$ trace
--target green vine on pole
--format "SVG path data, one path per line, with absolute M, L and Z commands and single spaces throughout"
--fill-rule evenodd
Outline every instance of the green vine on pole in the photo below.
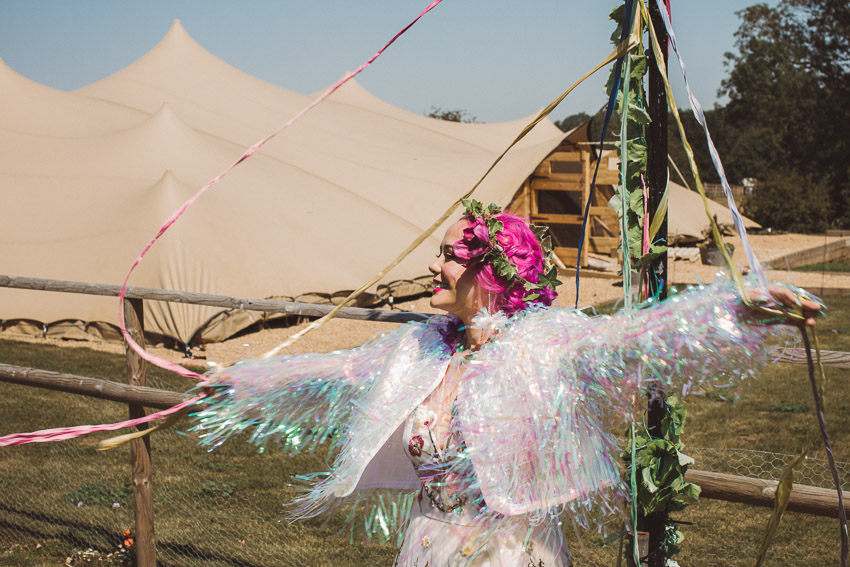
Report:
M 627 466 L 636 468 L 636 493 L 631 496 L 636 499 L 639 513 L 644 517 L 652 513 L 665 510 L 669 512 L 680 511 L 699 498 L 700 490 L 699 486 L 685 480 L 684 476 L 689 466 L 695 461 L 683 452 L 684 446 L 680 438 L 683 432 L 686 413 L 685 405 L 676 396 L 672 395 L 666 399 L 665 414 L 661 422 L 661 437 L 651 437 L 648 432 L 637 430 L 632 437 L 631 428 L 627 431 L 628 447 L 635 445 L 633 461 L 631 448 L 620 453 Z M 678 545 L 684 537 L 672 521 L 665 528 L 665 538 L 663 544 L 665 556 L 670 557 L 679 551 Z
M 641 42 L 634 50 L 625 56 L 623 83 L 617 99 L 617 111 L 621 118 L 620 139 L 617 144 L 621 158 L 621 182 L 608 204 L 618 213 L 622 234 L 620 248 L 624 265 L 624 283 L 631 281 L 625 273 L 632 265 L 642 267 L 641 281 L 647 281 L 649 265 L 653 260 L 666 252 L 667 246 L 652 241 L 655 232 L 649 229 L 655 219 L 647 218 L 646 188 L 647 150 L 646 128 L 650 121 L 645 84 L 649 61 Z M 629 427 L 627 448 L 621 455 L 626 464 L 632 487 L 632 528 L 636 529 L 637 516 L 644 518 L 658 512 L 677 512 L 699 499 L 700 487 L 685 480 L 684 475 L 693 459 L 683 453 L 684 445 L 680 438 L 684 428 L 686 408 L 678 397 L 670 395 L 663 407 L 664 414 L 656 437 L 650 434 L 645 427 Z M 685 538 L 673 521 L 667 516 L 659 551 L 668 559 L 679 552 L 679 543 Z M 610 18 L 618 24 L 611 39 L 617 43 L 623 26 L 631 26 L 634 22 L 624 22 L 625 5 L 620 5 L 612 11 Z M 640 285 L 637 300 L 645 300 L 646 286 Z M 612 71 L 605 89 L 609 92 L 615 78 Z M 631 289 L 624 289 L 626 304 L 630 305 Z M 634 559 L 638 563 L 636 543 L 633 539 Z M 645 23 L 641 21 L 641 31 L 645 30 Z
M 625 142 L 627 159 L 626 167 L 626 185 L 627 205 L 624 209 L 620 193 L 616 191 L 608 204 L 622 218 L 625 209 L 627 232 L 627 247 L 630 257 L 630 262 L 637 265 L 645 266 L 666 251 L 666 246 L 650 242 L 649 250 L 644 254 L 643 247 L 643 236 L 645 217 L 644 191 L 642 177 L 645 177 L 647 162 L 647 146 L 645 130 L 650 121 L 646 108 L 646 93 L 644 81 L 647 71 L 648 59 L 642 44 L 637 46 L 636 50 L 626 55 L 629 60 L 626 68 L 630 69 L 628 76 L 623 78 L 628 82 L 628 100 L 624 102 L 623 91 L 618 94 L 616 111 L 626 123 L 626 130 L 630 135 Z M 618 24 L 611 37 L 614 44 L 618 43 L 622 28 L 625 7 L 620 5 L 611 12 L 610 18 Z M 612 70 L 605 88 L 608 93 L 615 78 Z M 617 147 L 621 147 L 623 140 L 616 142 Z M 623 249 L 621 241 L 620 251 L 622 255 Z

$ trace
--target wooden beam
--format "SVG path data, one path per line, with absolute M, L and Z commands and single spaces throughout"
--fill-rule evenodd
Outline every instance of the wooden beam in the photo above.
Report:
M 532 178 L 531 185 L 533 190 L 540 191 L 575 191 L 577 192 L 582 190 L 582 184 L 577 182 L 560 181 L 556 181 L 549 178 Z
M 701 498 L 729 501 L 773 508 L 777 481 L 768 480 L 695 470 L 689 470 L 685 475 L 685 480 L 701 486 Z M 787 510 L 789 511 L 834 518 L 838 518 L 838 496 L 835 490 L 819 488 L 804 485 L 794 484 L 791 493 Z M 850 493 L 845 491 L 842 496 L 846 502 L 850 498 Z
M 0 381 L 82 395 L 123 403 L 135 403 L 158 409 L 166 409 L 193 397 L 186 394 L 138 386 L 130 386 L 122 383 L 81 376 L 4 364 L 0 364 Z
M 620 180 L 620 176 L 618 171 L 614 170 L 610 170 L 600 167 L 599 173 L 597 175 L 597 185 L 618 185 Z
M 581 226 L 583 217 L 582 215 L 549 214 L 538 214 L 532 216 L 532 221 L 538 224 L 568 224 Z
M 296 302 L 287 302 L 264 299 L 247 298 L 138 287 L 128 287 L 126 298 L 203 305 L 232 309 L 278 313 L 293 315 L 320 317 L 331 311 L 335 306 Z M 121 286 L 113 285 L 0 275 L 0 287 L 118 297 Z M 417 313 L 350 307 L 345 307 L 338 313 L 337 318 L 403 323 L 414 321 L 423 321 L 431 316 Z
M 150 442 L 150 435 L 131 440 L 131 461 L 133 493 L 134 493 L 135 545 L 136 564 L 140 567 L 156 567 L 156 556 L 152 484 L 152 468 Z M 143 299 L 126 299 L 123 305 L 124 318 L 128 332 L 133 340 L 144 349 L 143 314 Z M 145 361 L 126 343 L 128 385 L 145 387 L 146 383 L 146 372 Z M 140 404 L 129 404 L 129 419 L 142 418 L 146 416 L 145 408 Z M 142 424 L 138 428 L 134 427 L 132 431 L 144 430 L 148 428 L 148 424 Z
M 556 151 L 552 152 L 546 159 L 549 161 L 573 162 L 577 162 L 581 161 L 581 156 L 579 152 L 571 151 L 561 151 L 556 149 Z

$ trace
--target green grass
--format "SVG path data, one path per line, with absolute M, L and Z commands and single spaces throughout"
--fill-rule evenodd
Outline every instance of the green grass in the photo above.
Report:
M 809 272 L 850 272 L 850 258 L 843 259 L 826 262 L 824 262 L 793 268 L 792 271 Z
M 342 512 L 329 519 L 290 523 L 284 520 L 283 504 L 300 494 L 291 477 L 322 468 L 312 455 L 286 456 L 271 447 L 261 454 L 249 444 L 235 439 L 209 453 L 199 448 L 192 437 L 171 431 L 153 435 L 154 499 L 158 553 L 162 566 L 391 565 L 396 550 L 391 546 L 364 546 L 355 533 L 353 545 Z M 77 549 L 93 548 L 104 553 L 117 549 L 123 531 L 133 527 L 128 447 L 99 453 L 94 446 L 109 433 L 69 442 L 36 444 L 0 449 L 0 566 L 60 565 Z M 797 452 L 816 430 L 805 366 L 775 364 L 740 390 L 740 399 L 717 394 L 688 398 L 689 415 L 684 438 L 689 448 L 741 449 L 789 454 Z M 711 559 L 725 565 L 752 564 L 770 510 L 706 500 L 675 517 L 695 525 L 682 527 L 686 537 L 680 564 L 709 565 Z M 0 434 L 62 426 L 116 421 L 127 417 L 126 406 L 95 399 L 0 383 Z M 0 362 L 121 381 L 126 374 L 124 358 L 83 348 L 69 349 L 0 340 Z M 833 520 L 790 514 L 779 530 L 770 565 L 802 565 L 822 556 L 823 550 L 837 548 L 837 527 Z M 850 462 L 850 370 L 828 369 L 827 422 L 837 460 Z M 828 298 L 829 316 L 818 324 L 821 348 L 850 351 L 850 298 Z M 694 450 L 698 468 L 775 477 L 781 462 L 730 462 L 709 451 Z M 616 543 L 589 532 L 572 540 L 577 565 L 603 564 L 616 554 Z M 178 391 L 186 390 L 192 382 L 149 366 L 149 382 L 157 387 Z M 820 447 L 811 456 L 823 457 Z

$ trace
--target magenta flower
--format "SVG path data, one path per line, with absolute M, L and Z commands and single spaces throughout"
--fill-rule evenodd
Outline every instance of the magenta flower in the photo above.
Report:
M 463 237 L 452 245 L 453 253 L 459 258 L 465 260 L 480 260 L 491 249 L 491 245 L 489 235 L 489 231 L 483 218 L 475 218 L 471 221 L 471 225 L 463 230 Z

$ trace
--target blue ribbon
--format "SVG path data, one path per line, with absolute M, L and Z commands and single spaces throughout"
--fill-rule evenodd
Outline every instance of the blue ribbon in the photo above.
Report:
M 598 171 L 600 166 L 605 137 L 610 118 L 613 112 L 622 77 L 622 67 L 625 54 L 617 59 L 614 72 L 615 80 L 612 84 L 603 121 L 602 131 L 599 146 L 599 151 L 587 202 L 583 216 L 582 227 L 579 239 L 576 266 L 576 299 L 575 308 L 578 309 L 579 293 L 579 285 L 581 254 L 584 244 L 586 228 L 589 217 L 589 210 L 593 199 Z M 631 31 L 630 23 L 632 20 L 633 0 L 625 0 L 625 12 L 623 18 L 620 40 L 621 45 L 626 39 Z

